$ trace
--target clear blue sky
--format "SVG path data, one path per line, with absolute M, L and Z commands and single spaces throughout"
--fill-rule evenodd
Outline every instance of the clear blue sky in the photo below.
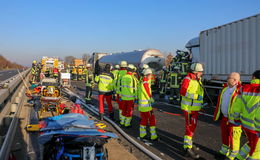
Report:
M 0 0 L 0 53 L 9 59 L 24 65 L 30 64 L 33 59 L 39 59 L 43 56 L 53 56 L 64 57 L 70 55 L 77 57 L 81 57 L 83 53 L 102 52 L 115 52 L 130 51 L 138 49 L 156 48 L 165 53 L 173 52 L 177 49 L 184 49 L 185 43 L 192 38 L 198 36 L 200 31 L 260 13 L 260 0 L 157 0 L 57 0 Z

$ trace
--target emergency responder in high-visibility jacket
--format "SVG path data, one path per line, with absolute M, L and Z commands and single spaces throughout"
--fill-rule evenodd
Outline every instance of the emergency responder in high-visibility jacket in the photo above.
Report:
M 73 65 L 72 72 L 72 80 L 77 80 L 77 68 L 74 66 Z
M 198 112 L 200 111 L 203 104 L 203 100 L 204 92 L 202 85 L 201 79 L 203 70 L 202 64 L 198 63 L 195 63 L 191 65 L 191 70 L 192 72 L 190 73 L 183 79 L 181 88 L 180 93 L 182 97 L 181 104 L 181 109 L 183 110 L 185 118 L 185 127 L 186 129 L 184 139 L 184 145 L 183 145 L 186 155 L 196 159 L 200 157 L 198 153 L 194 152 L 197 148 L 198 147 L 193 147 L 192 138 L 197 125 L 198 119 Z
M 166 65 L 165 67 L 164 65 L 163 70 L 161 70 L 160 75 L 159 90 L 160 97 L 163 97 L 165 95 L 166 91 L 166 83 L 168 76 L 168 72 L 166 68 Z
M 236 159 L 243 160 L 245 159 L 250 160 L 259 160 L 260 158 L 260 139 L 259 141 L 260 135 L 260 70 L 258 70 L 254 72 L 252 77 L 251 84 L 247 84 L 243 86 L 242 87 L 239 92 L 232 105 L 230 113 L 230 122 L 236 124 L 241 124 L 242 128 L 245 133 L 247 137 L 248 141 L 243 147 L 241 147 L 239 152 L 236 157 Z
M 219 158 L 224 159 L 227 157 L 232 160 L 235 158 L 240 148 L 240 139 L 242 130 L 241 129 L 241 125 L 235 125 L 231 123 L 228 122 L 230 115 L 231 107 L 237 107 L 232 105 L 233 102 L 238 93 L 241 86 L 240 81 L 240 77 L 239 73 L 235 72 L 232 72 L 228 77 L 227 82 L 221 92 L 218 98 L 218 101 L 214 115 L 214 121 L 221 120 L 220 124 L 221 128 L 222 146 L 221 146 Z
M 113 118 L 114 114 L 113 110 L 112 101 L 113 85 L 114 76 L 113 75 L 110 71 L 110 64 L 106 64 L 106 65 L 103 72 L 97 76 L 96 75 L 95 80 L 98 84 L 99 98 L 99 108 L 100 120 L 103 120 L 104 110 L 104 100 L 105 98 L 108 106 L 109 117 L 112 118 Z
M 85 81 L 86 89 L 85 98 L 85 102 L 87 103 L 91 103 L 92 98 L 91 100 L 92 93 L 93 81 L 94 76 L 91 68 L 91 64 L 87 64 L 86 67 L 85 71 L 84 69 Z
M 178 102 L 180 99 L 179 91 L 180 87 L 180 81 L 181 77 L 179 71 L 180 68 L 178 66 L 174 66 L 176 67 L 173 67 L 173 71 L 171 73 L 170 71 L 169 80 L 170 93 L 169 100 L 172 103 L 174 103 L 176 99 Z
M 120 69 L 117 75 L 116 84 L 115 88 L 117 96 L 116 98 L 119 108 L 119 120 L 121 120 L 122 116 L 122 106 L 121 91 L 121 79 L 127 72 L 127 62 L 125 61 L 121 61 L 120 65 Z
M 131 123 L 135 99 L 137 99 L 137 93 L 138 81 L 136 77 L 135 77 L 133 73 L 134 71 L 134 65 L 130 64 L 129 63 L 127 70 L 127 74 L 122 77 L 121 82 L 121 91 L 122 107 L 122 115 L 120 123 L 121 125 L 126 127 L 130 127 Z
M 146 69 L 142 71 L 144 76 L 141 82 L 139 82 L 138 89 L 138 94 L 137 92 L 138 98 L 138 109 L 140 112 L 140 114 L 141 118 L 139 131 L 140 131 L 139 135 L 141 139 L 146 139 L 147 137 L 146 128 L 149 122 L 150 126 L 151 141 L 152 140 L 157 140 L 158 138 L 156 131 L 156 121 L 155 116 L 153 112 L 152 103 L 154 103 L 154 99 L 152 97 L 152 93 L 150 80 L 152 75 L 152 70 L 149 68 Z
M 77 80 L 81 81 L 82 80 L 83 70 L 82 66 L 78 66 L 77 71 Z
M 114 76 L 114 83 L 113 81 L 115 87 L 116 85 L 118 72 L 119 72 L 120 66 L 119 65 L 115 65 L 115 66 L 112 70 L 111 72 Z M 116 87 L 114 89 L 114 94 L 113 92 L 112 99 L 115 100 L 116 100 Z
M 32 77 L 31 80 L 32 83 L 35 83 L 36 79 L 37 71 L 37 61 L 34 60 L 32 64 L 31 73 Z

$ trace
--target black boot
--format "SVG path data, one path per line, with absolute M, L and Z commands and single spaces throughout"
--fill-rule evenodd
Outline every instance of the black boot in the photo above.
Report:
M 187 156 L 188 156 L 194 159 L 199 159 L 200 158 L 199 154 L 195 153 L 191 148 L 188 148 L 184 150 L 186 155 Z
M 104 114 L 102 113 L 99 114 L 99 118 L 102 122 L 103 120 L 103 118 Z
M 114 120 L 114 112 L 110 113 L 109 114 L 109 118 L 112 120 Z

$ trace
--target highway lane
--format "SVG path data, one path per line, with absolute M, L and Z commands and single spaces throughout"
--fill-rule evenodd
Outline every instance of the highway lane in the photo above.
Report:
M 11 77 L 16 75 L 17 73 L 18 75 L 18 71 L 15 69 L 13 70 L 8 70 L 0 71 L 0 82 L 5 80 Z

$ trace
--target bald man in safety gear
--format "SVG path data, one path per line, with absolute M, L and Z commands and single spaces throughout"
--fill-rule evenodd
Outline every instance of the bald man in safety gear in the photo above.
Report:
M 233 105 L 232 105 L 241 87 L 240 80 L 240 74 L 236 72 L 232 72 L 227 78 L 227 82 L 222 90 L 218 98 L 218 100 L 216 108 L 214 115 L 214 119 L 215 121 L 220 120 L 221 134 L 222 140 L 222 144 L 221 148 L 219 152 L 220 153 L 219 158 L 224 159 L 227 157 L 228 159 L 233 160 L 236 156 L 240 148 L 240 139 L 242 130 L 241 129 L 241 125 L 236 125 L 228 122 L 230 118 L 231 114 L 230 111 L 233 109 L 230 107 L 237 107 Z

